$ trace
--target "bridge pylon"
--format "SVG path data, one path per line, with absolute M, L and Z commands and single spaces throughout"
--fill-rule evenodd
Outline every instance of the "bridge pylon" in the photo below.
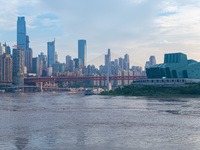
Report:
M 111 73 L 111 56 L 110 49 L 108 49 L 108 53 L 105 58 L 106 58 L 107 74 L 107 91 L 113 90 L 112 89 L 112 87 L 110 79 Z

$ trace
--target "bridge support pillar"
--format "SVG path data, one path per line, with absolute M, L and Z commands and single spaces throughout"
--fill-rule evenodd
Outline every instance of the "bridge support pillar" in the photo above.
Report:
M 108 59 L 106 61 L 107 65 L 106 63 L 107 67 L 107 90 L 108 92 L 113 89 L 112 88 L 112 87 L 110 79 L 111 71 L 111 58 L 110 49 L 108 49 L 108 55 L 106 55 L 106 59 Z
M 43 82 L 40 82 L 40 92 L 43 92 Z

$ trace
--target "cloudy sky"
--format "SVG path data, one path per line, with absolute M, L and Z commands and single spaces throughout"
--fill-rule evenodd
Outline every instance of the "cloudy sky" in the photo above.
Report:
M 0 0 L 1 7 L 0 12 L 0 42 L 6 42 L 11 46 L 16 44 L 16 25 L 18 16 L 26 16 L 27 32 L 31 40 L 30 47 L 32 47 L 34 56 L 36 56 L 41 52 L 47 53 L 47 42 L 56 38 L 56 50 L 59 56 L 58 57 L 60 62 L 65 62 L 65 55 L 71 55 L 74 59 L 78 54 L 78 39 L 87 39 L 87 53 L 88 63 L 97 65 L 103 60 L 103 56 L 109 47 L 113 53 L 113 58 L 122 56 L 127 53 L 130 55 L 131 65 L 144 65 L 151 55 L 155 55 L 158 63 L 162 63 L 164 53 L 178 52 L 182 52 L 188 55 L 188 58 L 191 58 L 200 61 L 200 0 Z

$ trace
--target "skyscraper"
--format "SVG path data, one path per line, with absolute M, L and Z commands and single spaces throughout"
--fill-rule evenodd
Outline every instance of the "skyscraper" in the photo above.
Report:
M 47 54 L 48 56 L 47 55 L 48 59 L 48 67 L 52 67 L 50 66 L 55 63 L 55 40 L 51 42 L 48 42 L 47 45 Z
M 84 66 L 86 66 L 86 60 L 87 62 L 86 57 L 87 49 L 86 44 L 86 40 L 78 40 L 78 58 L 81 59 L 82 59 L 83 65 Z
M 123 66 L 124 62 L 123 64 L 123 58 L 120 57 L 119 60 L 119 66 L 121 70 L 123 70 Z
M 42 70 L 45 70 L 47 67 L 47 63 L 48 65 L 47 60 L 47 56 L 45 55 L 44 54 L 43 52 L 39 55 L 38 56 L 40 60 L 41 62 L 42 60 L 43 67 L 42 65 Z
M 26 68 L 27 66 L 27 71 L 28 73 L 32 72 L 32 61 L 33 53 L 31 48 L 27 48 L 27 50 L 25 52 L 25 59 L 26 57 L 25 64 Z
M 128 71 L 130 67 L 130 64 L 129 55 L 127 54 L 124 55 L 124 59 L 123 64 L 124 62 L 123 69 L 127 71 Z
M 22 47 L 20 48 L 24 50 L 25 53 L 27 45 L 26 38 L 27 40 L 26 33 L 26 26 L 25 17 L 18 17 L 17 24 L 17 46 Z M 25 60 L 25 54 L 24 56 L 24 62 Z
M 66 70 L 69 71 L 70 66 L 71 56 L 67 55 L 66 58 Z
M 149 61 L 151 66 L 156 64 L 156 60 L 155 56 L 150 56 Z
M 40 75 L 40 61 L 39 57 L 34 57 L 36 58 L 32 58 L 32 70 L 33 68 L 32 72 L 36 74 L 38 78 Z
M 2 54 L 6 53 L 6 46 L 4 46 L 1 42 L 0 45 L 0 54 Z
M 15 48 L 17 49 L 13 49 L 13 81 L 15 85 L 24 85 L 24 51 L 21 49 Z
M 4 52 L 4 54 L 0 56 L 0 81 L 8 82 L 12 82 L 12 59 L 9 54 L 5 54 Z

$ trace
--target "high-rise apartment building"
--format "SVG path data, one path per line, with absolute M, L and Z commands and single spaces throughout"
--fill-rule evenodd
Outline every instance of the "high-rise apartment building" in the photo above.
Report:
M 87 53 L 86 40 L 78 40 L 78 58 L 81 59 L 82 59 L 83 65 L 83 66 L 87 66 L 86 65 L 87 57 L 86 59 L 87 55 L 86 57 Z
M 24 51 L 22 49 L 16 48 L 14 49 L 13 50 L 13 81 L 15 85 L 24 85 Z
M 12 82 L 12 59 L 9 54 L 4 53 L 4 54 L 0 56 L 0 82 Z
M 0 54 L 2 54 L 6 53 L 6 46 L 4 44 L 0 43 Z
M 6 50 L 5 48 L 5 53 L 11 55 L 11 51 L 10 46 L 9 47 L 6 43 L 2 45 L 5 46 Z
M 150 56 L 149 61 L 149 62 L 151 66 L 156 64 L 156 60 L 155 56 Z
M 124 62 L 123 64 L 123 58 L 120 57 L 119 60 L 119 66 L 121 70 L 123 70 L 123 66 Z
M 33 53 L 31 48 L 27 48 L 27 50 L 25 52 L 26 61 L 25 59 L 25 65 L 27 68 L 27 72 L 30 73 L 32 72 L 32 63 Z
M 33 58 L 32 59 L 32 65 L 33 71 L 31 72 L 35 73 L 39 78 L 40 74 L 40 59 L 37 57 Z
M 49 67 L 56 62 L 55 57 L 55 40 L 51 42 L 48 42 L 47 45 L 47 51 L 48 63 L 48 67 Z
M 40 60 L 40 62 L 41 60 L 43 64 L 42 69 L 43 70 L 45 70 L 46 69 L 48 65 L 47 61 L 47 57 L 46 54 L 45 56 L 43 52 L 39 55 L 38 56 Z
M 72 60 L 70 60 L 70 64 L 69 69 L 70 72 L 74 72 L 75 70 L 75 62 Z
M 66 70 L 69 71 L 70 66 L 71 56 L 67 55 L 66 58 Z
M 150 56 L 149 61 L 147 61 L 145 65 L 145 69 L 146 69 L 156 64 L 156 60 L 155 56 Z

